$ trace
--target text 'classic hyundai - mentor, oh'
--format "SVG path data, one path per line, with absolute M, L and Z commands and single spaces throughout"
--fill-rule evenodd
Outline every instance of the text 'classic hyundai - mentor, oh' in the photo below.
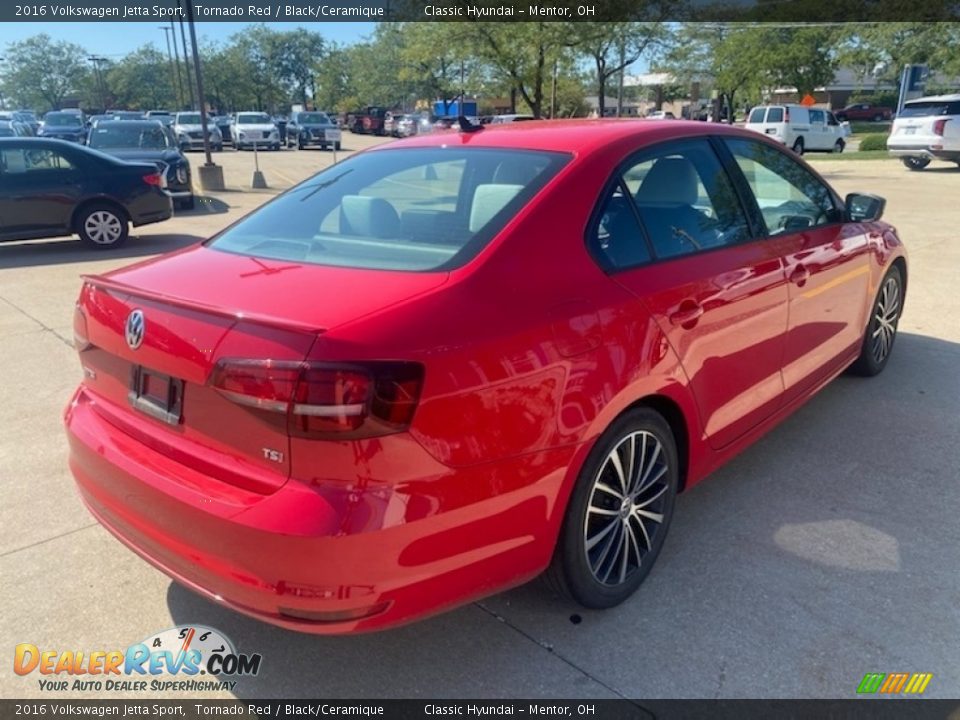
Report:
M 516 123 L 420 136 L 362 153 L 317 174 L 201 244 L 100 276 L 86 277 L 75 311 L 76 344 L 84 376 L 65 413 L 72 470 L 88 509 L 120 540 L 171 577 L 219 603 L 271 623 L 311 633 L 341 633 L 387 628 L 524 582 L 546 571 L 555 585 L 585 607 L 610 607 L 630 597 L 649 572 L 664 542 L 676 496 L 750 444 L 846 368 L 867 376 L 880 372 L 890 358 L 907 282 L 906 255 L 894 228 L 880 221 L 883 199 L 854 193 L 843 201 L 801 158 L 756 133 L 704 123 L 596 120 Z

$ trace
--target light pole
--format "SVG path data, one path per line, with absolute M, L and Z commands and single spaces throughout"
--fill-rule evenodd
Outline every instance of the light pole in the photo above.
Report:
M 100 63 L 106 61 L 106 59 L 102 57 L 92 56 L 87 59 L 93 64 L 94 68 L 97 87 L 100 101 L 100 105 L 102 112 L 106 112 L 106 106 L 105 89 L 100 68 Z
M 183 89 L 183 83 L 179 55 L 177 45 L 176 30 L 172 19 L 170 22 L 170 33 L 172 37 L 173 52 L 174 54 L 178 88 L 178 98 L 180 102 L 180 109 L 184 109 L 183 105 L 185 96 Z M 186 48 L 184 48 L 184 56 L 186 59 Z
M 171 47 L 170 36 L 171 28 L 165 25 L 161 26 L 157 28 L 163 30 L 165 34 L 169 60 L 171 67 L 171 84 L 173 84 L 173 78 L 176 71 Z M 182 96 L 179 100 L 179 103 L 182 107 Z M 174 92 L 176 92 L 176 88 L 174 88 Z
M 190 32 L 194 69 L 197 87 L 197 97 L 200 113 L 206 163 L 198 169 L 201 185 L 204 189 L 213 190 L 224 190 L 224 183 L 222 167 L 213 163 L 211 154 L 208 130 L 208 120 L 200 61 L 197 46 L 192 0 L 184 0 Z
M 192 77 L 191 76 L 187 42 L 185 33 L 184 22 L 184 17 L 182 13 L 178 13 L 181 38 L 183 50 L 186 77 L 191 109 L 197 109 L 194 94 Z M 181 10 L 181 0 L 177 0 L 177 4 L 178 10 Z

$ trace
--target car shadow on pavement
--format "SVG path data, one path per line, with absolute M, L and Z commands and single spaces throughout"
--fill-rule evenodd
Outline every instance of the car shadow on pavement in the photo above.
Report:
M 42 266 L 133 258 L 156 255 L 178 250 L 206 239 L 197 235 L 160 233 L 137 236 L 135 228 L 126 243 L 119 248 L 100 250 L 88 247 L 77 238 L 58 238 L 39 241 L 30 241 L 0 244 L 0 270 L 7 268 Z
M 960 344 L 902 331 L 884 373 L 872 379 L 842 375 L 766 436 L 679 499 L 674 523 L 659 562 L 639 592 L 624 604 L 606 611 L 587 611 L 553 595 L 538 581 L 430 619 L 386 632 L 348 637 L 311 636 L 283 630 L 239 615 L 174 584 L 168 586 L 167 605 L 177 625 L 200 623 L 222 630 L 242 652 L 263 654 L 263 669 L 256 678 L 241 678 L 234 693 L 242 699 L 286 697 L 534 697 L 554 689 L 529 682 L 559 671 L 551 662 L 578 669 L 601 684 L 556 691 L 587 697 L 606 687 L 629 697 L 851 697 L 864 671 L 901 669 L 939 673 L 940 685 L 925 694 L 954 698 L 960 690 L 955 667 L 960 591 L 960 527 L 955 520 L 960 501 L 960 381 Z M 633 661 L 640 653 L 646 660 L 640 670 Z
M 232 206 L 218 198 L 211 196 L 194 195 L 194 207 L 191 209 L 184 209 L 176 208 L 174 212 L 175 217 L 214 214 L 222 214 L 228 212 Z

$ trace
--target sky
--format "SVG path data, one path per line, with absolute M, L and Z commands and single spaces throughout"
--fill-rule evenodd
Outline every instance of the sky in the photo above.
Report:
M 54 22 L 31 23 L 23 22 L 12 22 L 0 23 L 0 57 L 6 50 L 7 44 L 44 32 L 57 40 L 67 40 L 81 45 L 89 52 L 112 59 L 117 59 L 151 41 L 159 49 L 165 50 L 166 44 L 165 33 L 160 29 L 161 21 L 128 23 L 112 22 L 91 23 L 81 22 L 58 23 Z M 354 44 L 373 32 L 376 23 L 351 22 L 311 23 L 283 23 L 264 23 L 276 30 L 288 30 L 299 26 L 321 33 L 325 39 L 344 44 Z M 196 24 L 198 40 L 202 44 L 204 38 L 216 41 L 226 41 L 231 35 L 253 23 L 231 22 L 203 22 Z M 177 40 L 179 45 L 179 24 L 177 24 Z

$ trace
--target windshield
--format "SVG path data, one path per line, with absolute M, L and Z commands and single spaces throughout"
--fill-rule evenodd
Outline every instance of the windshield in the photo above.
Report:
M 298 116 L 298 122 L 305 124 L 326 124 L 330 122 L 328 116 L 324 113 L 314 112 L 312 113 L 303 113 Z
M 261 113 L 247 113 L 237 115 L 237 124 L 272 124 L 272 120 L 267 114 Z
M 498 232 L 568 160 L 567 154 L 480 148 L 419 148 L 380 151 L 355 156 L 310 178 L 214 238 L 209 246 L 224 251 L 269 259 L 357 268 L 424 271 L 457 268 L 477 254 Z
M 50 113 L 45 118 L 45 124 L 56 126 L 71 126 L 80 127 L 82 124 L 81 119 L 78 115 L 67 113 Z
M 960 101 L 924 101 L 921 102 L 906 103 L 898 117 L 925 117 L 949 115 L 960 114 Z
M 178 124 L 191 125 L 201 125 L 201 117 L 199 113 L 184 113 L 178 115 L 176 120 Z
M 143 149 L 165 149 L 170 146 L 166 134 L 160 127 L 136 125 L 108 126 L 107 127 L 99 126 L 90 134 L 89 146 L 95 148 L 103 148 L 128 149 L 132 148 Z

